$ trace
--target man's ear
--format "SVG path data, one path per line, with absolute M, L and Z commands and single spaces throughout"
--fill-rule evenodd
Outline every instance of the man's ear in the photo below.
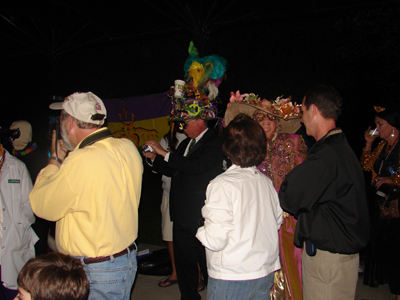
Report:
M 311 114 L 314 118 L 316 115 L 319 111 L 315 104 L 311 104 L 310 106 L 311 112 Z
M 65 119 L 66 125 L 65 123 L 67 131 L 69 132 L 74 128 L 74 124 L 75 126 L 76 124 L 70 115 L 69 114 L 66 120 Z

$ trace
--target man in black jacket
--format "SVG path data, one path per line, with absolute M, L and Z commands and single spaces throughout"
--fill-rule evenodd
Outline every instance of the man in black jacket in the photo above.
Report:
M 180 291 L 182 300 L 195 299 L 202 299 L 198 293 L 198 262 L 202 273 L 204 281 L 208 279 L 205 254 L 205 249 L 195 236 L 198 228 L 204 224 L 200 209 L 204 206 L 206 188 L 209 182 L 222 172 L 222 154 L 220 138 L 211 130 L 207 128 L 206 120 L 194 117 L 184 120 L 185 127 L 184 131 L 188 138 L 183 141 L 174 153 L 167 152 L 155 141 L 149 141 L 145 144 L 153 146 L 154 152 L 144 154 L 153 161 L 152 169 L 157 172 L 171 177 L 170 204 L 170 215 L 173 222 L 173 242 L 175 261 Z
M 354 299 L 358 277 L 359 251 L 366 246 L 369 236 L 369 221 L 363 173 L 358 159 L 350 147 L 341 129 L 336 127 L 336 122 L 341 110 L 342 99 L 336 90 L 329 86 L 320 85 L 310 89 L 304 97 L 302 107 L 303 115 L 302 120 L 305 125 L 308 135 L 313 136 L 316 142 L 311 149 L 306 160 L 288 174 L 280 189 L 279 196 L 283 210 L 291 213 L 297 216 L 297 222 L 294 242 L 296 246 L 301 247 L 305 246 L 302 257 L 303 294 L 303 300 L 329 300 Z

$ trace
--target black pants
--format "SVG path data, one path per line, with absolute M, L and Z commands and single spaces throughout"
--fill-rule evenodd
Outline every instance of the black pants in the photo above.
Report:
M 36 220 L 32 227 L 35 232 L 39 238 L 39 240 L 35 245 L 35 254 L 36 256 L 43 255 L 48 253 L 48 249 L 47 240 L 49 231 L 53 228 L 54 230 L 55 223 L 50 221 L 45 220 L 36 216 Z
M 197 228 L 185 228 L 181 226 L 174 221 L 173 226 L 173 240 L 175 263 L 177 274 L 179 287 L 181 294 L 181 300 L 196 300 L 201 299 L 201 297 L 197 290 L 198 288 L 198 262 L 206 285 L 208 278 L 205 253 L 205 249 L 196 237 Z

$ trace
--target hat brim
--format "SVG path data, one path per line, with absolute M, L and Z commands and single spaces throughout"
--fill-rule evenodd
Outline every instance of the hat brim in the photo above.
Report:
M 224 116 L 225 120 L 225 126 L 228 126 L 231 121 L 239 114 L 242 113 L 252 118 L 256 111 L 262 111 L 269 114 L 276 116 L 278 119 L 278 125 L 276 131 L 279 133 L 288 133 L 292 134 L 297 132 L 301 126 L 301 117 L 292 117 L 288 120 L 284 120 L 284 119 L 274 114 L 272 114 L 268 111 L 256 106 L 243 102 L 232 102 L 227 108 Z
M 243 113 L 251 118 L 253 117 L 255 111 L 260 110 L 254 106 L 250 105 L 251 104 L 237 102 L 233 102 L 231 103 L 230 103 L 226 110 L 224 118 L 225 120 L 225 125 L 228 126 L 231 121 L 239 114 Z M 265 110 L 259 109 L 263 111 Z
M 63 108 L 62 106 L 63 102 L 53 102 L 55 103 L 51 103 L 49 106 L 50 109 L 55 110 L 62 110 Z

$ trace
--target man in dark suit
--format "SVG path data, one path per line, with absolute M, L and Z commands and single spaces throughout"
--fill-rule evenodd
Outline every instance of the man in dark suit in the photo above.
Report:
M 157 172 L 171 177 L 170 204 L 170 215 L 173 222 L 173 241 L 175 261 L 180 291 L 182 300 L 201 299 L 198 290 L 198 263 L 206 283 L 208 278 L 206 265 L 205 250 L 195 236 L 198 228 L 204 224 L 200 209 L 204 206 L 206 188 L 209 182 L 222 172 L 222 157 L 221 142 L 218 136 L 207 127 L 207 121 L 197 117 L 184 119 L 184 131 L 188 137 L 182 142 L 174 153 L 167 152 L 156 142 L 152 140 L 145 143 L 153 148 L 154 152 L 147 152 L 143 154 L 152 160 L 152 169 Z

